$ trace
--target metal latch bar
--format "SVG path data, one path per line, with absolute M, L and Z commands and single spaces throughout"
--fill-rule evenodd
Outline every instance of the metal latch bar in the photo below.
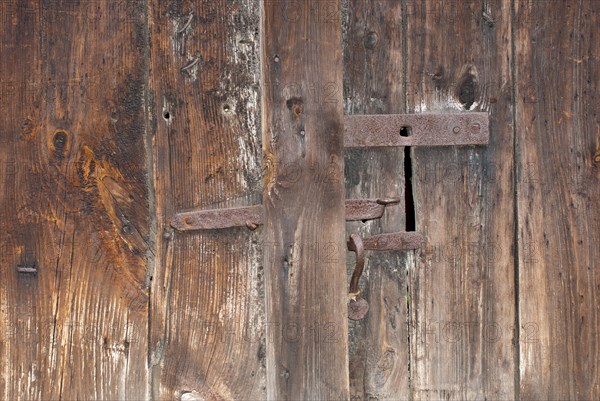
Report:
M 362 239 L 363 245 L 365 250 L 393 251 L 404 250 L 415 250 L 421 248 L 425 242 L 423 235 L 417 232 L 398 232 L 396 233 L 379 234 L 367 237 Z
M 411 250 L 418 249 L 424 245 L 425 241 L 424 237 L 420 233 L 414 232 L 398 232 L 392 233 L 374 235 L 363 239 L 356 233 L 351 235 L 347 243 L 348 250 L 356 253 L 356 265 L 351 278 L 349 289 L 348 318 L 352 320 L 359 320 L 365 317 L 369 309 L 369 305 L 367 301 L 360 296 L 359 282 L 365 266 L 365 250 L 396 251 Z
M 207 230 L 246 226 L 252 230 L 263 224 L 264 218 L 263 205 L 253 205 L 253 206 L 230 208 L 201 210 L 201 209 L 188 211 L 175 214 L 171 221 L 171 226 L 179 231 Z M 387 198 L 383 199 L 351 199 L 345 201 L 345 205 L 346 221 L 367 220 L 371 220 L 381 218 L 387 205 L 396 204 L 400 202 L 400 198 Z
M 417 146 L 481 145 L 489 143 L 489 118 L 487 112 L 463 112 L 461 113 L 438 113 L 404 114 L 358 115 L 345 115 L 344 120 L 345 129 L 344 140 L 345 148 L 362 147 Z

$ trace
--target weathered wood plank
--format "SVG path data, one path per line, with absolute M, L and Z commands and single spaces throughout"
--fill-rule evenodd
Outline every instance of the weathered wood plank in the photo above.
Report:
M 511 16 L 510 3 L 505 1 L 479 1 L 441 2 L 437 0 L 408 1 L 407 12 L 407 70 L 408 112 L 460 111 L 488 111 L 490 115 L 490 143 L 486 147 L 416 148 L 412 150 L 413 182 L 417 229 L 428 241 L 426 248 L 409 268 L 411 347 L 410 373 L 413 399 L 467 400 L 472 399 L 514 399 L 515 368 L 513 339 L 514 313 L 514 218 L 512 173 L 513 169 L 512 82 L 510 70 Z
M 0 77 L 1 81 L 0 146 L 0 214 L 2 252 L 0 256 L 0 400 L 69 399 L 140 400 L 147 395 L 147 315 L 146 254 L 148 250 L 149 224 L 145 148 L 145 116 L 143 109 L 146 43 L 145 19 L 143 1 L 131 1 L 128 9 L 120 9 L 115 2 L 65 2 L 3 1 L 0 5 Z M 20 267 L 38 274 L 18 272 Z
M 260 148 L 258 104 L 258 53 L 259 1 L 186 1 L 168 2 L 153 0 L 149 3 L 149 25 L 152 41 L 149 107 L 153 130 L 154 176 L 157 217 L 156 238 L 157 244 L 151 303 L 150 361 L 152 373 L 152 392 L 154 399 L 242 399 L 257 400 L 265 398 L 265 357 L 262 270 L 259 241 L 262 229 L 252 233 L 244 227 L 211 232 L 178 233 L 171 230 L 170 221 L 174 213 L 193 208 L 209 209 L 260 204 L 262 188 L 260 165 Z
M 364 321 L 350 322 L 350 374 L 351 396 L 358 400 L 381 399 L 407 399 L 409 395 L 408 379 L 409 357 L 407 316 L 407 272 L 405 267 L 408 253 L 394 252 L 370 252 L 367 256 L 367 261 L 361 285 L 362 295 L 369 303 L 370 309 Z M 405 112 L 405 99 L 403 85 L 403 55 L 402 2 L 393 0 L 385 1 L 352 0 L 347 2 L 344 26 L 344 97 L 346 114 L 389 114 Z M 345 154 L 346 197 L 400 197 L 400 204 L 388 207 L 382 219 L 374 222 L 347 224 L 347 234 L 358 232 L 364 235 L 403 231 L 406 227 L 405 212 L 404 148 L 399 148 L 374 149 L 346 149 Z M 352 273 L 354 258 L 350 258 L 348 277 Z
M 266 168 L 264 193 L 265 219 L 264 233 L 267 330 L 267 397 L 272 400 L 349 399 L 348 373 L 347 318 L 348 290 L 344 263 L 345 257 L 343 162 L 343 128 L 341 10 L 338 1 L 311 1 L 292 3 L 281 1 L 265 1 L 262 7 L 262 102 L 263 152 Z M 296 166 L 300 174 L 290 177 L 288 166 Z
M 576 2 L 561 1 L 543 2 L 515 1 L 515 34 L 517 161 L 519 296 L 519 320 L 520 394 L 522 399 L 570 399 L 591 400 L 600 399 L 600 334 L 598 327 L 600 320 L 600 246 L 600 128 L 598 111 L 600 107 L 600 47 L 598 27 L 600 23 L 600 2 L 587 0 Z

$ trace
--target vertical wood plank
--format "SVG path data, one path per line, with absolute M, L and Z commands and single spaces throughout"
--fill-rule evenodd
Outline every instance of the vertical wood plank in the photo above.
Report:
M 0 150 L 1 275 L 0 286 L 0 398 L 9 400 L 32 399 L 144 399 L 147 395 L 147 307 L 146 260 L 149 237 L 148 197 L 145 150 L 145 118 L 143 110 L 147 43 L 143 1 L 131 1 L 127 10 L 115 2 L 63 2 L 3 1 L 0 5 L 0 73 L 1 77 Z M 19 268 L 29 268 L 38 274 L 20 273 Z
M 292 3 L 281 1 L 265 1 L 262 6 L 262 89 L 263 154 L 266 170 L 263 195 L 265 210 L 264 240 L 267 329 L 267 397 L 272 400 L 329 399 L 349 399 L 348 377 L 347 308 L 348 293 L 345 270 L 345 254 L 343 164 L 343 123 L 341 17 L 339 1 L 311 1 Z
M 368 252 L 361 295 L 369 302 L 369 312 L 364 320 L 354 322 L 350 321 L 349 353 L 350 363 L 350 386 L 352 399 L 360 400 L 377 399 L 407 399 L 409 395 L 408 379 L 409 365 L 406 254 L 394 252 Z M 403 26 L 402 3 L 396 0 L 382 1 L 351 0 L 345 3 L 344 40 L 344 97 L 346 114 L 392 114 L 405 112 L 405 101 L 403 79 Z M 345 156 L 346 198 L 368 198 L 399 197 L 403 200 L 397 205 L 387 207 L 382 219 L 363 223 L 355 222 L 347 224 L 347 235 L 357 231 L 363 236 L 381 233 L 405 231 L 405 213 L 404 148 L 346 149 Z M 352 275 L 354 258 L 350 258 L 348 275 Z
M 262 191 L 258 103 L 259 1 L 154 1 L 149 1 L 149 25 L 152 42 L 148 113 L 152 121 L 154 164 L 153 168 L 157 214 L 156 240 L 157 244 L 151 302 L 150 362 L 152 373 L 152 392 L 154 399 L 211 400 L 247 399 L 258 400 L 265 398 L 264 295 L 259 241 L 262 228 L 253 233 L 245 228 L 186 233 L 173 232 L 168 222 L 174 213 L 191 208 L 222 208 L 260 204 Z
M 600 398 L 600 336 L 598 329 L 600 318 L 600 246 L 600 182 L 600 128 L 598 114 L 600 107 L 600 69 L 598 65 L 600 52 L 598 25 L 600 21 L 600 2 L 585 0 L 576 2 L 558 1 L 551 2 L 515 1 L 515 32 L 517 167 L 519 269 L 520 387 L 522 399 L 574 399 L 591 400 Z
M 462 1 L 414 0 L 407 3 L 407 83 L 409 112 L 459 112 L 467 109 L 490 112 L 490 144 L 483 147 L 418 148 L 412 150 L 413 180 L 417 231 L 422 232 L 428 242 L 416 263 L 410 267 L 411 362 L 410 371 L 413 400 L 438 399 L 457 400 L 480 399 L 514 399 L 515 371 L 513 337 L 515 295 L 514 284 L 513 134 L 511 60 L 511 13 L 509 1 Z

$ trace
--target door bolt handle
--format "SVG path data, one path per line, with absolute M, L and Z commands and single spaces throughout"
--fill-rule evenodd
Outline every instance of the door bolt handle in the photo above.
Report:
M 378 250 L 399 251 L 419 249 L 425 242 L 424 238 L 421 234 L 414 232 L 398 232 L 396 233 L 374 235 L 364 239 L 355 233 L 351 234 L 347 243 L 347 249 L 356 253 L 356 261 L 354 270 L 350 281 L 348 307 L 348 318 L 352 320 L 360 320 L 364 318 L 368 312 L 369 308 L 368 302 L 360 296 L 359 282 L 364 269 L 365 259 L 365 250 Z

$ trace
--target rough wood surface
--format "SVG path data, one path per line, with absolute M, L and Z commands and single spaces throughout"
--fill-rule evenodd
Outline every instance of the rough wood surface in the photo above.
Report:
M 20 1 L 0 0 L 0 366 L 0 400 L 245 400 L 282 399 L 425 400 L 600 399 L 599 277 L 600 133 L 599 1 L 469 0 L 340 0 L 322 1 L 234 0 Z M 346 114 L 374 114 L 483 111 L 490 113 L 490 144 L 482 147 L 343 149 L 343 108 Z M 421 251 L 395 252 L 366 251 L 367 263 L 359 288 L 371 307 L 365 320 L 347 323 L 347 287 L 355 261 L 344 242 L 355 231 L 364 237 L 414 228 L 428 241 Z M 244 227 L 198 232 L 172 230 L 171 218 L 182 211 L 263 205 L 266 225 L 253 232 Z M 344 233 L 344 199 L 395 198 L 402 201 L 386 207 L 381 220 L 348 222 Z M 376 216 L 384 211 L 377 203 L 365 210 Z M 347 216 L 356 217 L 357 203 L 349 203 Z
M 415 148 L 412 152 L 413 183 L 416 215 L 416 229 L 424 235 L 429 244 L 409 269 L 411 372 L 412 399 L 479 400 L 509 400 L 515 398 L 514 323 L 514 278 L 513 135 L 511 59 L 511 3 L 504 1 L 441 2 L 437 0 L 409 1 L 407 8 L 407 72 L 408 112 L 432 112 L 488 111 L 490 115 L 490 142 L 488 146 L 441 148 L 437 149 Z
M 143 110 L 146 41 L 144 2 L 132 1 L 129 9 L 120 9 L 115 2 L 66 2 L 2 1 L 0 5 L 0 141 L 0 220 L 1 228 L 0 301 L 0 400 L 63 399 L 141 399 L 147 397 L 147 318 L 146 253 L 148 249 L 148 200 L 144 139 L 145 116 Z
M 253 233 L 244 227 L 206 232 L 175 233 L 168 223 L 175 212 L 195 208 L 209 209 L 260 204 L 262 186 L 260 166 L 260 150 L 258 104 L 258 53 L 259 1 L 189 1 L 167 2 L 149 1 L 149 23 L 151 47 L 148 106 L 153 138 L 155 198 L 157 212 L 156 235 L 156 251 L 151 302 L 150 362 L 152 373 L 152 392 L 154 399 L 211 400 L 247 399 L 260 400 L 265 398 L 265 357 L 262 270 L 259 241 L 262 228 Z
M 577 2 L 558 1 L 550 2 L 515 1 L 515 47 L 517 162 L 519 297 L 519 332 L 520 398 L 525 399 L 565 399 L 600 400 L 600 277 L 599 273 L 600 263 L 600 127 L 599 122 L 600 94 L 599 40 L 600 2 L 585 0 Z
M 348 374 L 347 317 L 348 288 L 345 273 L 345 256 L 343 162 L 343 124 L 341 10 L 337 1 L 312 1 L 293 3 L 282 1 L 265 1 L 262 7 L 262 102 L 263 154 L 265 173 L 263 198 L 265 210 L 264 247 L 267 329 L 267 397 L 271 400 L 345 400 L 349 398 Z
M 408 346 L 406 261 L 409 253 L 393 252 L 367 252 L 367 261 L 361 285 L 362 295 L 369 303 L 369 311 L 365 319 L 350 323 L 350 373 L 351 395 L 353 400 L 386 399 L 407 399 L 409 394 L 408 383 Z M 405 100 L 402 83 L 403 69 L 402 43 L 403 39 L 401 2 L 352 0 L 346 3 L 344 27 L 344 97 L 346 114 L 382 114 L 403 113 Z M 405 227 L 404 176 L 404 150 L 400 148 L 381 149 L 346 149 L 345 154 L 345 165 L 346 191 L 348 197 L 400 197 L 400 204 L 388 206 L 382 219 L 374 222 L 347 224 L 347 235 L 357 231 L 363 236 L 374 234 L 403 231 Z M 348 278 L 354 267 L 354 257 L 349 260 Z

